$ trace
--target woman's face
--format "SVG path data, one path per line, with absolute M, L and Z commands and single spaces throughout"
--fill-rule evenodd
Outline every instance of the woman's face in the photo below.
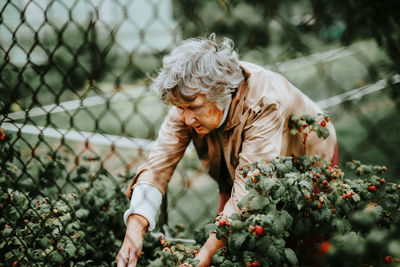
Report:
M 177 107 L 178 112 L 183 120 L 187 126 L 191 127 L 199 134 L 207 134 L 218 127 L 220 123 L 223 116 L 223 110 L 220 110 L 215 103 L 207 100 L 204 94 L 200 94 L 192 101 L 186 101 L 181 99 L 175 100 L 172 104 Z

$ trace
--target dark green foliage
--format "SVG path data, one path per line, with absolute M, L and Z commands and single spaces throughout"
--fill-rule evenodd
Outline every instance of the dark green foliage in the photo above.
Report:
M 350 164 L 363 179 L 344 180 L 344 174 L 340 169 L 331 167 L 316 157 L 301 157 L 294 159 L 286 157 L 281 157 L 268 163 L 256 162 L 247 172 L 246 187 L 250 193 L 240 203 L 243 212 L 240 216 L 236 214 L 228 218 L 216 218 L 227 222 L 217 227 L 217 237 L 226 239 L 227 248 L 218 252 L 213 260 L 213 266 L 237 266 L 244 266 L 257 260 L 262 266 L 305 265 L 313 265 L 320 262 L 324 266 L 338 265 L 345 266 L 349 261 L 353 264 L 367 264 L 380 265 L 388 254 L 394 259 L 400 256 L 396 250 L 400 244 L 399 234 L 400 216 L 400 187 L 396 184 L 386 182 L 380 175 L 385 171 L 385 167 L 361 165 L 358 161 Z M 329 244 L 327 249 L 318 248 L 324 243 Z
M 18 167 L 22 159 L 19 151 L 10 135 L 6 135 L 5 139 L 0 141 L 0 150 L 5 157 L 0 157 L 0 196 L 1 214 L 0 225 L 2 240 L 0 247 L 1 254 L 6 256 L 1 260 L 4 265 L 9 266 L 16 262 L 21 265 L 46 266 L 62 265 L 67 266 L 109 266 L 115 259 L 123 237 L 125 226 L 122 220 L 122 215 L 128 204 L 128 199 L 122 194 L 121 185 L 130 177 L 121 177 L 118 182 L 102 168 L 97 169 L 94 165 L 82 165 L 73 172 L 66 171 L 67 159 L 52 152 L 40 159 L 41 166 Z
M 395 0 L 381 2 L 377 1 L 347 0 L 331 1 L 327 0 L 293 1 L 259 0 L 245 1 L 241 0 L 219 1 L 203 1 L 193 0 L 189 1 L 175 1 L 175 13 L 182 28 L 184 37 L 203 36 L 208 33 L 214 32 L 218 35 L 231 37 L 241 52 L 269 46 L 271 38 L 275 34 L 270 26 L 272 22 L 278 22 L 285 33 L 278 37 L 280 41 L 287 49 L 287 54 L 292 55 L 309 53 L 309 48 L 302 35 L 311 34 L 328 43 L 334 41 L 340 40 L 343 44 L 347 45 L 361 39 L 374 39 L 377 43 L 387 54 L 390 59 L 389 69 L 391 74 L 400 72 L 400 17 L 398 13 L 400 6 L 399 2 Z M 293 17 L 298 16 L 298 12 L 305 14 L 303 20 L 293 23 Z

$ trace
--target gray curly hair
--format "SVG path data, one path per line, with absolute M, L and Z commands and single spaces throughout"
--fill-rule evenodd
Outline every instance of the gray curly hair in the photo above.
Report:
M 231 95 L 243 80 L 244 76 L 240 67 L 237 53 L 233 48 L 233 42 L 229 39 L 225 37 L 219 46 L 215 40 L 215 34 L 211 34 L 209 38 L 193 38 L 186 40 L 163 59 L 163 66 L 157 77 L 154 80 L 154 84 L 160 92 L 161 99 L 167 103 L 171 103 L 175 100 L 180 99 L 187 101 L 192 101 L 199 94 L 204 94 L 208 100 L 216 103 L 217 107 L 221 109 L 227 104 L 231 97 Z

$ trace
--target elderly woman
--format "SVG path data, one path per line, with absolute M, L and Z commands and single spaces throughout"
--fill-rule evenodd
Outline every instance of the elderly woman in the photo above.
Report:
M 225 38 L 221 44 L 216 43 L 215 36 L 211 35 L 209 39 L 190 39 L 185 41 L 164 58 L 163 67 L 155 81 L 164 101 L 173 105 L 161 127 L 157 140 L 148 158 L 139 168 L 136 176 L 131 183 L 126 193 L 131 199 L 131 205 L 124 215 L 127 226 L 124 242 L 117 257 L 118 266 L 135 266 L 142 246 L 142 239 L 145 231 L 155 229 L 155 216 L 175 167 L 181 159 L 188 144 L 192 141 L 202 162 L 209 173 L 218 183 L 220 192 L 220 203 L 218 209 L 225 217 L 239 211 L 237 206 L 238 202 L 247 194 L 245 187 L 246 178 L 241 175 L 240 168 L 258 160 L 270 161 L 280 155 L 293 156 L 317 154 L 330 161 L 337 161 L 336 136 L 332 124 L 327 125 L 331 135 L 325 140 L 319 139 L 315 134 L 309 135 L 305 147 L 300 137 L 289 134 L 288 120 L 292 114 L 309 114 L 315 116 L 322 111 L 317 105 L 279 74 L 270 71 L 251 63 L 239 61 L 231 40 Z M 224 246 L 224 241 L 216 238 L 212 233 L 199 253 L 200 266 L 208 266 L 216 250 Z

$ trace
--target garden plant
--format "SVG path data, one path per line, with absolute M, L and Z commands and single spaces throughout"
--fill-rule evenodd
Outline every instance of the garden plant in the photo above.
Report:
M 364 165 L 357 161 L 347 163 L 354 174 L 344 174 L 337 166 L 333 166 L 316 156 L 280 157 L 267 163 L 262 161 L 255 162 L 242 169 L 243 175 L 247 177 L 246 188 L 249 193 L 239 204 L 242 213 L 226 217 L 219 215 L 195 234 L 197 244 L 183 244 L 161 236 L 155 237 L 148 232 L 145 237 L 142 253 L 137 266 L 196 266 L 196 256 L 202 244 L 211 232 L 215 232 L 217 237 L 226 241 L 226 247 L 217 251 L 212 260 L 212 266 L 380 266 L 384 264 L 395 264 L 400 262 L 400 185 L 385 181 L 386 166 Z M 42 164 L 27 170 L 21 159 L 21 152 L 15 144 L 11 135 L 6 135 L 2 130 L 0 138 L 0 215 L 1 240 L 0 249 L 3 258 L 0 266 L 104 266 L 115 265 L 114 260 L 121 243 L 124 227 L 121 216 L 129 203 L 121 192 L 126 183 L 132 176 L 122 176 L 116 179 L 98 164 L 100 158 L 88 156 L 82 158 L 82 163 L 71 171 L 67 171 L 68 159 L 53 151 L 40 159 Z M 316 118 L 306 115 L 292 117 L 289 125 L 292 134 L 301 135 L 304 145 L 311 133 L 325 139 L 329 134 L 325 127 L 330 120 L 327 115 L 321 114 Z

